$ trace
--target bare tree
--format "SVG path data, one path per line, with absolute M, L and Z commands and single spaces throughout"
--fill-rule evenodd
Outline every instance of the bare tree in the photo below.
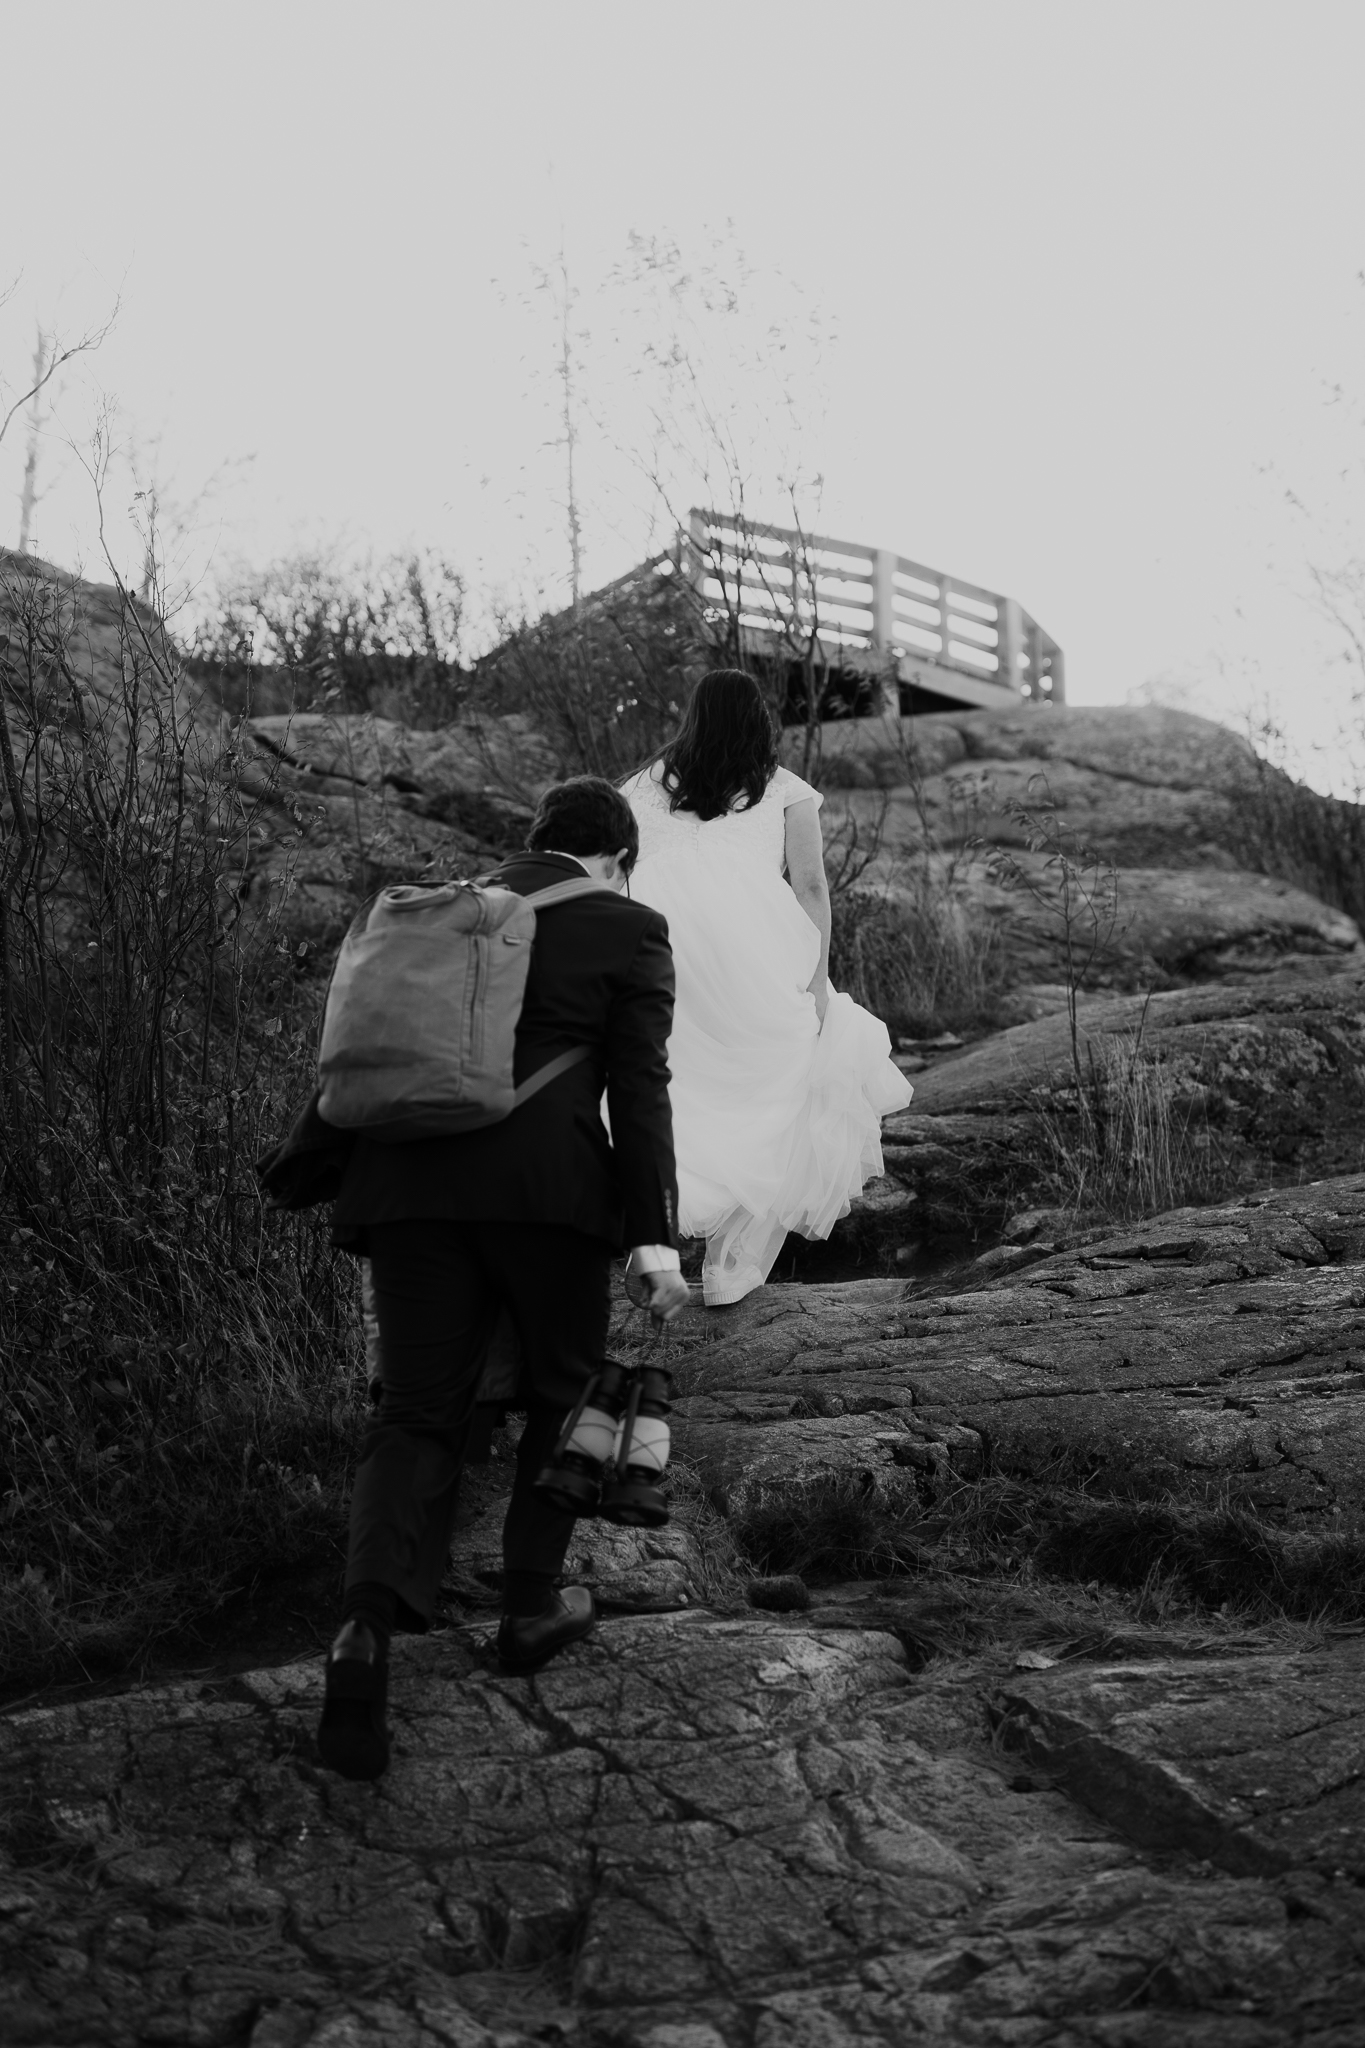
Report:
M 38 499 L 36 484 L 40 435 L 42 428 L 42 393 L 45 382 L 44 372 L 48 347 L 48 340 L 40 325 L 37 330 L 32 372 L 34 381 L 30 406 L 25 464 L 22 483 L 18 551 L 22 555 L 29 551 L 33 515 Z
M 575 370 L 571 324 L 571 306 L 576 295 L 571 287 L 562 244 L 557 261 L 560 322 L 560 352 L 557 373 L 561 384 L 563 435 L 566 463 L 566 503 L 571 566 L 571 599 L 576 614 L 580 600 L 582 556 L 581 529 L 575 478 L 576 419 L 575 414 Z
M 18 395 L 0 415 L 0 443 L 2 443 L 15 417 L 45 389 L 59 370 L 76 356 L 98 350 L 116 322 L 121 302 L 116 300 L 114 307 L 101 325 L 87 329 L 76 341 L 64 342 L 56 335 L 47 336 L 46 349 L 35 361 L 35 373 L 27 388 Z
M 134 481 L 133 520 L 141 542 L 142 556 L 138 593 L 143 602 L 156 605 L 164 614 L 179 609 L 185 593 L 182 585 L 172 598 L 168 580 L 184 573 L 185 559 L 196 533 L 202 530 L 204 514 L 236 478 L 237 474 L 256 459 L 253 454 L 223 459 L 188 498 L 178 495 L 174 477 L 163 474 L 160 435 L 146 442 L 131 437 L 125 456 Z
M 723 522 L 689 521 L 686 547 L 693 576 L 704 592 L 703 625 L 732 665 L 765 674 L 784 711 L 796 699 L 802 722 L 802 775 L 808 779 L 819 770 L 823 716 L 832 663 L 823 628 L 817 554 L 794 487 L 789 490 L 791 529 L 779 529 L 751 519 L 746 512 L 744 478 L 735 473 Z
M 1029 778 L 1026 801 L 1005 797 L 999 806 L 1019 830 L 1035 866 L 1026 866 L 1007 846 L 994 849 L 987 866 L 991 879 L 1026 896 L 1060 929 L 1073 1075 L 1079 1099 L 1083 1099 L 1084 1077 L 1079 1049 L 1078 1004 L 1096 967 L 1102 962 L 1120 926 L 1120 877 L 1115 865 L 1087 844 L 1063 817 L 1046 775 L 1040 772 Z
M 612 380 L 613 398 L 624 383 L 633 385 L 644 414 L 614 436 L 645 482 L 655 515 L 684 540 L 682 561 L 704 594 L 703 629 L 726 660 L 759 676 L 785 709 L 797 701 L 803 722 L 803 773 L 818 769 L 821 716 L 832 668 L 812 534 L 823 484 L 807 453 L 814 399 L 799 364 L 819 368 L 825 341 L 821 318 L 799 293 L 780 318 L 756 317 L 756 274 L 728 230 L 693 264 L 674 243 L 635 235 L 612 281 L 648 334 L 635 362 Z M 781 529 L 754 515 L 753 499 L 758 492 L 789 507 L 790 527 Z M 690 522 L 687 508 L 700 504 L 721 517 L 718 524 Z
M 111 330 L 121 309 L 118 299 L 103 323 L 88 328 L 74 340 L 64 340 L 54 331 L 45 331 L 39 323 L 34 354 L 26 386 L 6 405 L 3 379 L 0 379 L 0 445 L 17 416 L 27 407 L 29 411 L 26 454 L 20 496 L 18 553 L 28 553 L 32 538 L 33 515 L 42 496 L 37 487 L 40 444 L 45 423 L 42 398 L 59 371 L 75 357 L 98 350 Z M 2 307 L 17 289 L 18 278 L 0 297 Z
M 545 448 L 563 451 L 565 485 L 563 503 L 568 543 L 571 608 L 576 612 L 582 596 L 584 536 L 579 455 L 583 399 L 584 355 L 591 337 L 575 323 L 574 311 L 579 295 L 572 278 L 562 238 L 557 254 L 547 263 L 529 260 L 533 294 L 545 294 L 554 312 L 553 377 L 558 390 L 556 406 L 559 432 L 540 444 Z M 524 312 L 532 311 L 532 301 L 523 288 L 517 287 L 506 290 L 504 299 Z M 537 363 L 532 375 L 538 384 L 543 373 L 543 361 L 537 348 Z
M 1319 609 L 1340 634 L 1345 644 L 1344 655 L 1360 673 L 1354 692 L 1358 704 L 1365 703 L 1365 560 L 1354 559 L 1331 571 L 1310 564 L 1309 571 Z

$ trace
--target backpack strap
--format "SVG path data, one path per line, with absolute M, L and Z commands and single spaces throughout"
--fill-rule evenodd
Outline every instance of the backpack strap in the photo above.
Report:
M 586 875 L 581 878 L 572 878 L 528 894 L 522 900 L 537 911 L 591 894 L 600 893 L 618 894 L 610 884 Z
M 513 1099 L 514 1110 L 572 1067 L 590 1058 L 591 1048 L 580 1045 L 556 1056 L 539 1069 L 516 1089 Z
M 574 1066 L 591 1057 L 591 1047 L 578 1046 L 556 1056 L 539 1069 L 516 1089 L 513 1100 L 514 1110 Z M 610 885 L 585 875 L 581 878 L 571 878 L 527 895 L 522 900 L 536 911 L 592 894 L 605 892 L 615 894 Z

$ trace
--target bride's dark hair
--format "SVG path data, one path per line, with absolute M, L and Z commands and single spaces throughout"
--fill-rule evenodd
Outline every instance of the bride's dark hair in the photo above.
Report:
M 777 728 L 762 693 L 753 678 L 734 668 L 712 671 L 697 681 L 676 736 L 662 752 L 662 787 L 669 792 L 671 811 L 687 810 L 708 821 L 734 808 L 747 809 L 759 803 L 778 764 Z

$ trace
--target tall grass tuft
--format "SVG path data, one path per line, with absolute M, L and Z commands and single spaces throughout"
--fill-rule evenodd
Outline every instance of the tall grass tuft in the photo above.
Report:
M 997 1475 L 919 1496 L 909 1473 L 875 1483 L 868 1474 L 832 1473 L 764 1487 L 734 1518 L 730 1529 L 741 1558 L 764 1574 L 796 1573 L 813 1585 L 915 1576 L 962 1584 L 969 1603 L 984 1580 L 1030 1576 L 1062 1585 L 1103 1586 L 1137 1597 L 1139 1613 L 1160 1587 L 1170 1603 L 1196 1614 L 1234 1612 L 1247 1620 L 1355 1623 L 1365 1619 L 1365 1532 L 1358 1528 L 1285 1530 L 1235 1500 L 1100 1497 L 1054 1481 L 1025 1482 Z
M 252 845 L 266 816 L 240 789 L 231 734 L 199 727 L 186 711 L 175 661 L 152 616 L 120 593 L 114 659 L 81 671 L 70 592 L 11 566 L 0 594 L 0 1239 L 0 1660 L 8 1684 L 134 1662 L 166 1637 L 193 1631 L 260 1575 L 335 1549 L 344 1470 L 360 1387 L 349 1262 L 335 1260 L 318 1219 L 266 1220 L 251 1162 L 279 1134 L 309 1083 L 312 1005 L 273 904 L 247 914 Z
M 868 1474 L 829 1474 L 799 1482 L 774 1482 L 754 1493 L 732 1527 L 738 1552 L 758 1571 L 767 1576 L 794 1574 L 813 1583 L 853 1578 L 886 1578 L 916 1568 L 922 1561 L 921 1525 L 924 1515 L 913 1482 L 907 1477 L 899 1487 L 873 1484 Z
M 1080 1087 L 1036 1092 L 1033 1101 L 1045 1157 L 1045 1177 L 1058 1204 L 1089 1214 L 1123 1220 L 1216 1199 L 1227 1192 L 1227 1167 L 1204 1110 L 1203 1093 L 1159 1058 L 1143 1051 L 1141 1031 L 1128 1038 L 1109 1038 L 1087 1045 Z
M 1255 1620 L 1331 1620 L 1350 1624 L 1365 1618 L 1365 1534 L 1358 1529 L 1286 1530 L 1274 1527 L 1249 1507 L 1229 1502 L 1193 1505 L 1170 1498 L 1147 1501 L 1102 1501 L 1075 1494 L 1058 1498 L 1047 1511 L 1036 1550 L 1039 1567 L 1048 1572 L 1137 1592 L 1157 1580 L 1172 1581 L 1193 1605 L 1214 1612 L 1226 1607 Z
M 1232 819 L 1232 841 L 1235 852 L 1253 870 L 1292 881 L 1365 925 L 1365 807 L 1360 802 L 1325 796 L 1258 754 L 1254 774 L 1239 792 Z M 1265 745 L 1274 746 L 1278 736 L 1269 730 L 1261 736 Z
M 916 869 L 908 881 L 886 890 L 857 887 L 831 892 L 830 981 L 882 1018 L 892 1031 L 919 1036 L 989 1024 L 1000 987 L 998 946 L 993 928 L 941 877 L 928 866 Z

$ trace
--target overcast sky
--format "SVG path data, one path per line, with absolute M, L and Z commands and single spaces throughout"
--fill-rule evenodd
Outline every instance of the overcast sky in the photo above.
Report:
M 192 560 L 266 557 L 305 543 L 446 551 L 483 595 L 560 599 L 568 569 L 555 386 L 556 294 L 534 288 L 562 248 L 570 276 L 587 580 L 607 580 L 646 552 L 658 516 L 646 485 L 649 349 L 669 339 L 660 305 L 620 278 L 632 235 L 678 246 L 687 275 L 747 259 L 737 315 L 705 319 L 684 294 L 689 342 L 710 403 L 737 424 L 753 512 L 783 520 L 782 479 L 795 454 L 821 530 L 896 551 L 1018 598 L 1065 647 L 1073 702 L 1122 702 L 1145 687 L 1237 721 L 1266 703 L 1327 777 L 1352 678 L 1310 600 L 1309 571 L 1365 555 L 1361 475 L 1365 316 L 1365 7 L 1300 0 L 843 4 L 744 0 L 665 7 L 635 0 L 143 4 L 0 3 L 0 285 L 18 280 L 0 319 L 0 375 L 17 388 L 40 321 L 70 337 L 121 301 L 110 337 L 66 376 L 41 448 L 35 544 L 61 563 L 98 561 L 92 492 L 79 460 L 101 394 L 118 408 L 105 520 L 116 557 L 132 565 L 130 456 L 183 509 L 218 475 L 193 519 Z M 17 538 L 24 420 L 0 447 L 0 541 Z

